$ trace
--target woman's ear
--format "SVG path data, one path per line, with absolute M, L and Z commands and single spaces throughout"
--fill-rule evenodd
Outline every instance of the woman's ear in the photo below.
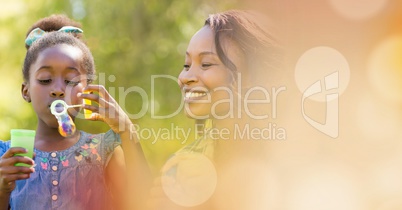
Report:
M 29 104 L 31 101 L 31 100 L 29 92 L 29 84 L 28 84 L 25 82 L 23 82 L 21 88 L 21 92 L 22 96 L 26 102 L 27 101 Z

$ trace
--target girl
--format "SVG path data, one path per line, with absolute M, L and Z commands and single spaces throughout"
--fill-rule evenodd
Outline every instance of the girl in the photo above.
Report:
M 31 44 L 27 52 L 23 67 L 23 74 L 22 95 L 25 101 L 31 104 L 37 115 L 38 124 L 36 130 L 34 149 L 36 154 L 35 161 L 29 158 L 13 156 L 17 153 L 25 153 L 24 148 L 10 148 L 10 142 L 0 142 L 0 209 L 5 209 L 9 206 L 13 209 L 116 209 L 129 208 L 126 194 L 130 194 L 130 200 L 140 201 L 143 188 L 147 182 L 145 177 L 149 177 L 148 168 L 139 143 L 135 135 L 131 135 L 132 123 L 128 117 L 103 86 L 90 84 L 95 72 L 94 62 L 91 53 L 84 43 L 76 38 L 70 33 L 56 31 L 44 34 Z M 54 100 L 62 100 L 71 105 L 82 104 L 83 98 L 95 102 L 100 106 L 86 105 L 82 108 L 94 111 L 91 120 L 103 121 L 109 125 L 111 130 L 103 134 L 91 134 L 81 131 L 75 132 L 72 136 L 64 137 L 59 134 L 57 120 L 51 113 L 49 107 Z M 69 116 L 74 120 L 79 110 L 75 109 L 68 109 Z M 14 163 L 26 163 L 33 167 L 16 167 Z M 129 209 L 140 209 L 141 203 L 137 202 Z M 85 91 L 99 93 L 99 95 L 82 93 Z

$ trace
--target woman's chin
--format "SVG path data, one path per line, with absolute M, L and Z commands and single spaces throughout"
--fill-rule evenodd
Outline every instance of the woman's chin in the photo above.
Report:
M 189 118 L 196 119 L 206 119 L 210 118 L 210 117 L 209 113 L 201 113 L 193 112 L 185 111 L 185 115 Z

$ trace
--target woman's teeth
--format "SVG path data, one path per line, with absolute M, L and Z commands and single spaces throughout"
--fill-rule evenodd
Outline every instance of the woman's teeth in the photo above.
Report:
M 202 97 L 207 95 L 207 93 L 203 92 L 186 92 L 185 95 L 186 98 L 193 98 Z

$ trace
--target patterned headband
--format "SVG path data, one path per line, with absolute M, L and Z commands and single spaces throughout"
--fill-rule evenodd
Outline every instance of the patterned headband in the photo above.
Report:
M 44 36 L 47 32 L 46 32 L 39 28 L 34 28 L 29 34 L 25 41 L 25 44 L 29 46 L 30 46 L 37 40 Z M 83 30 L 79 28 L 71 26 L 65 26 L 58 30 L 59 32 L 72 33 L 83 33 Z

